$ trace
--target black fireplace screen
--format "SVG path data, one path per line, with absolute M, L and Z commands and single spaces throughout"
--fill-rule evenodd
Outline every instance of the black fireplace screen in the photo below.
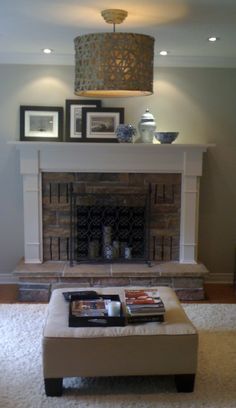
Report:
M 70 240 L 71 244 L 70 259 L 72 265 L 75 262 L 129 262 L 148 261 L 149 255 L 149 193 L 120 193 L 114 192 L 110 194 L 98 193 L 76 193 L 71 190 L 71 235 Z

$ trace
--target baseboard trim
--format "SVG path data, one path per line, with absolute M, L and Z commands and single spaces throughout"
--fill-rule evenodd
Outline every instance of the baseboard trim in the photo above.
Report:
M 11 273 L 0 273 L 0 284 L 18 284 L 18 278 Z
M 221 273 L 223 274 L 209 274 L 204 280 L 205 283 L 209 283 L 226 284 L 233 284 L 234 282 L 234 276 L 233 278 L 232 274 L 225 274 Z

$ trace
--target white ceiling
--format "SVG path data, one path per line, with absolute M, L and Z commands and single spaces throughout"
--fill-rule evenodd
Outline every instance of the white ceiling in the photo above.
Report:
M 122 25 L 117 26 L 116 31 L 136 32 L 150 35 L 155 37 L 155 66 L 188 66 L 211 67 L 236 67 L 236 0 L 96 0 L 0 0 L 0 63 L 53 64 L 74 65 L 74 45 L 73 40 L 76 36 L 88 33 L 97 32 L 112 31 L 112 26 L 105 23 L 100 14 L 101 11 L 107 8 L 120 8 L 128 11 L 128 16 Z M 54 52 L 50 55 L 45 55 L 40 51 L 45 47 L 53 48 Z M 212 35 L 221 39 L 214 43 L 208 43 L 207 38 Z M 168 50 L 170 55 L 161 58 L 158 54 L 163 49 Z

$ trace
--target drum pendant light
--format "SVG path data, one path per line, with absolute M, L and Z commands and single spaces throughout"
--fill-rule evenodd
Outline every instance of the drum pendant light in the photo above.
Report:
M 98 33 L 79 36 L 74 39 L 75 49 L 75 94 L 79 96 L 88 97 L 120 97 L 149 95 L 153 93 L 153 68 L 154 46 L 154 38 L 148 35 L 129 33 L 119 33 L 115 32 L 115 25 L 122 23 L 128 13 L 123 10 L 110 9 L 102 11 L 102 15 L 107 23 L 113 24 L 113 32 L 109 33 Z

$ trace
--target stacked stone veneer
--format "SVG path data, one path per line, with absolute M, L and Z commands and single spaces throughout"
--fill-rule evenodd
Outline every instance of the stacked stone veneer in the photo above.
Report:
M 112 194 L 116 192 L 126 192 L 130 193 L 134 192 L 147 192 L 151 186 L 150 205 L 150 229 L 149 234 L 150 242 L 149 259 L 158 262 L 179 261 L 180 225 L 181 191 L 181 174 L 149 174 L 127 173 L 42 173 L 42 204 L 43 226 L 43 255 L 44 261 L 65 261 L 69 260 L 70 247 L 70 183 L 73 183 L 74 191 L 86 193 L 104 193 Z

